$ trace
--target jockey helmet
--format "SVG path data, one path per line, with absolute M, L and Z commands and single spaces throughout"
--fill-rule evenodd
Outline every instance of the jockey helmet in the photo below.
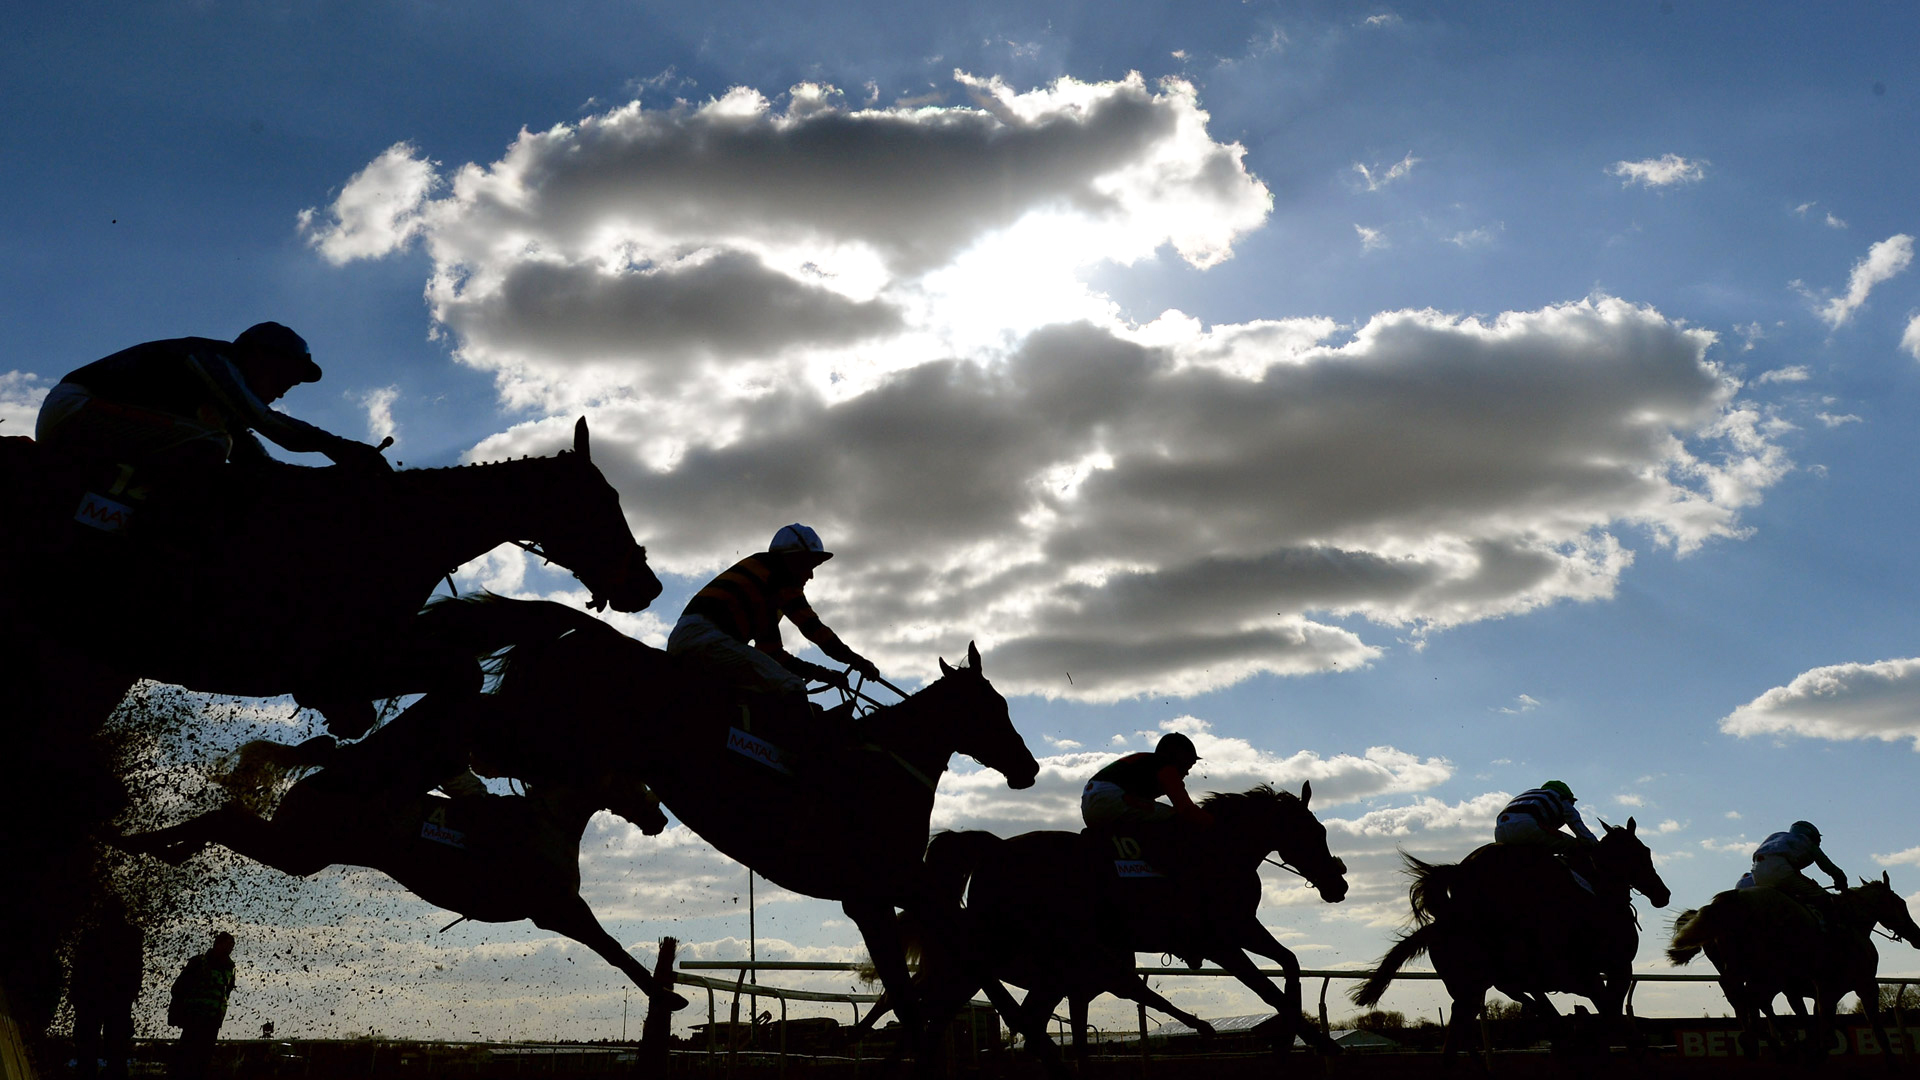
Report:
M 1564 782 L 1559 780 L 1550 780 L 1542 784 L 1542 789 L 1555 792 L 1568 802 L 1578 801 L 1568 785 Z
M 1802 820 L 1793 823 L 1790 827 L 1789 832 L 1803 836 L 1817 844 L 1821 841 L 1821 834 L 1817 827 L 1810 822 Z
M 815 530 L 799 522 L 782 527 L 769 543 L 768 552 L 777 555 L 810 555 L 816 563 L 823 562 L 833 557 L 831 552 L 826 551 L 821 540 Z
M 1198 761 L 1199 757 L 1197 750 L 1189 737 L 1183 733 L 1173 732 L 1163 737 L 1157 744 L 1154 753 L 1159 757 L 1171 763 L 1190 766 Z
M 266 354 L 295 360 L 296 383 L 317 382 L 322 378 L 321 368 L 312 360 L 307 342 L 298 334 L 282 324 L 270 321 L 256 324 L 243 331 L 233 342 L 235 350 L 243 354 Z

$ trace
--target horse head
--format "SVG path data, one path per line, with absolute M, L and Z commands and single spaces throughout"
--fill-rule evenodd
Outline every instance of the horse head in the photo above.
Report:
M 1916 924 L 1905 901 L 1891 886 L 1889 873 L 1883 871 L 1882 880 L 1874 881 L 1863 878 L 1859 887 L 1846 890 L 1841 896 L 1860 914 L 1860 921 L 1868 926 L 1881 925 L 1896 938 L 1920 948 L 1920 924 Z
M 931 702 L 939 702 L 956 722 L 952 728 L 954 750 L 1004 774 L 1011 789 L 1024 789 L 1034 785 L 1040 765 L 1012 723 L 1005 698 L 983 677 L 981 657 L 974 643 L 969 643 L 967 666 L 956 668 L 939 659 L 942 677 L 921 694 L 932 694 Z
M 1328 849 L 1326 828 L 1310 810 L 1311 782 L 1304 783 L 1299 796 L 1264 783 L 1244 793 L 1212 793 L 1201 804 L 1218 819 L 1218 827 L 1246 837 L 1264 855 L 1269 851 L 1277 853 L 1284 864 L 1298 873 L 1318 891 L 1324 902 L 1339 903 L 1347 896 L 1346 864 Z
M 620 505 L 619 495 L 591 460 L 587 423 L 584 416 L 576 422 L 574 448 L 561 454 L 573 467 L 566 471 L 562 491 L 556 493 L 568 503 L 573 513 L 559 517 L 554 533 L 537 538 L 544 553 L 553 561 L 569 568 L 593 594 L 592 608 L 630 612 L 643 610 L 662 592 L 663 585 L 648 566 L 645 548 L 636 542 Z
M 1615 827 L 1601 820 L 1605 833 L 1595 851 L 1595 864 L 1644 895 L 1657 908 L 1664 908 L 1670 900 L 1670 891 L 1655 869 L 1650 850 L 1637 837 L 1637 822 L 1630 816 L 1625 827 Z

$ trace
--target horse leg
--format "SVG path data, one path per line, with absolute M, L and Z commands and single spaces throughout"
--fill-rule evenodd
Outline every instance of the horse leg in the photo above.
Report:
M 1247 914 L 1217 922 L 1234 951 L 1246 950 L 1270 959 L 1282 966 L 1285 982 L 1283 992 L 1290 1004 L 1278 1008 L 1297 1019 L 1303 1011 L 1303 998 L 1300 980 L 1301 968 L 1294 954 L 1275 939 L 1257 919 Z M 1323 1055 L 1338 1053 L 1340 1049 L 1317 1026 L 1309 1025 L 1300 1032 L 1310 1049 Z
M 859 928 L 884 989 L 910 1041 L 916 1041 L 921 1037 L 924 1020 L 907 966 L 904 947 L 890 903 L 868 899 L 842 901 L 842 910 Z
M 1084 1077 L 1089 1067 L 1089 1055 L 1087 1039 L 1089 995 L 1081 993 L 1070 993 L 1066 995 L 1068 1003 L 1069 1021 L 1073 1034 L 1074 1061 L 1076 1070 Z
M 292 876 L 304 877 L 316 873 L 334 862 L 301 829 L 282 827 L 231 804 L 177 825 L 111 840 L 113 845 L 127 851 L 153 854 L 174 865 L 183 863 L 212 843 L 224 846 L 242 856 Z
M 1105 991 L 1127 1000 L 1131 1000 L 1172 1017 L 1193 1028 L 1203 1040 L 1211 1039 L 1215 1033 L 1211 1025 L 1195 1015 L 1180 1009 L 1149 986 L 1143 979 L 1129 971 L 1125 979 L 1117 979 L 1104 987 Z
M 536 926 L 565 936 L 588 947 L 625 974 L 648 995 L 650 1004 L 665 1004 L 671 1012 L 687 1007 L 688 1001 L 651 973 L 610 935 L 606 932 L 583 899 L 576 892 L 560 900 L 549 908 L 533 913 L 530 917 Z

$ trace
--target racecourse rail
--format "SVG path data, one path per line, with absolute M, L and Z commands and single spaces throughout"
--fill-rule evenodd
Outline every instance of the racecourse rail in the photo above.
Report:
M 761 972 L 850 972 L 863 970 L 867 965 L 841 962 L 755 961 L 680 961 L 672 975 L 675 984 L 707 990 L 710 1050 L 716 1023 L 716 994 L 732 993 L 731 1015 L 737 1023 L 740 997 L 778 999 L 781 1004 L 781 1055 L 785 1054 L 784 1039 L 788 1000 L 849 1004 L 858 1022 L 859 1005 L 877 1002 L 882 995 L 870 993 L 807 991 L 750 983 L 749 975 Z M 1369 969 L 1301 969 L 1300 979 L 1321 979 L 1318 1008 L 1321 1030 L 1328 1030 L 1327 991 L 1332 980 L 1364 980 L 1374 973 Z M 1718 975 L 1651 972 L 1634 972 L 1625 1003 L 1626 1014 L 1632 1015 L 1633 992 L 1641 982 L 1717 983 Z M 1220 968 L 1150 967 L 1142 966 L 1135 969 L 1140 976 L 1183 978 L 1233 977 L 1232 973 Z M 1880 986 L 1898 986 L 1901 996 L 1909 986 L 1920 985 L 1920 975 L 1877 977 Z M 1441 977 L 1434 971 L 1402 970 L 1394 974 L 1397 980 L 1436 980 Z M 1149 1033 L 1146 1006 L 1138 1006 L 1143 1055 Z M 689 973 L 694 970 L 735 972 L 733 979 L 715 978 Z M 1282 968 L 1260 968 L 1257 973 L 1268 978 L 1285 976 Z

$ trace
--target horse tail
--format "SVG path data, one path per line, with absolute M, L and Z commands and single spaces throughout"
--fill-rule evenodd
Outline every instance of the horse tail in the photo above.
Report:
M 1379 962 L 1374 973 L 1364 982 L 1349 993 L 1353 1003 L 1365 1007 L 1371 1007 L 1377 1004 L 1398 971 L 1408 962 L 1426 952 L 1440 931 L 1430 922 L 1399 938 L 1391 949 Z
M 1461 878 L 1461 867 L 1457 864 L 1429 863 L 1403 852 L 1402 857 L 1406 865 L 1406 872 L 1414 879 L 1408 889 L 1414 921 L 1423 926 L 1451 913 L 1454 891 Z
M 1731 914 L 1729 905 L 1709 903 L 1705 908 L 1682 911 L 1674 920 L 1667 956 L 1673 965 L 1685 965 L 1700 953 L 1705 946 L 1727 935 L 1731 929 L 1728 923 Z

